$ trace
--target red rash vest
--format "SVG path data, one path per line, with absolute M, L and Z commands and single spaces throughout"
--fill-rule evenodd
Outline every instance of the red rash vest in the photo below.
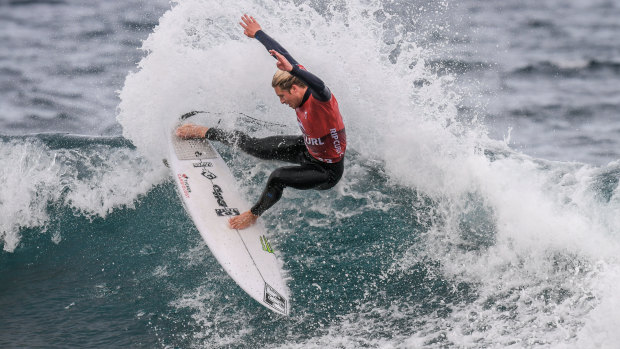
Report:
M 324 102 L 317 99 L 310 93 L 308 99 L 299 107 L 295 109 L 298 123 L 303 134 L 308 151 L 315 159 L 328 163 L 335 163 L 341 161 L 345 153 L 346 147 L 346 135 L 342 118 L 338 106 L 336 98 L 332 95 L 330 99 Z

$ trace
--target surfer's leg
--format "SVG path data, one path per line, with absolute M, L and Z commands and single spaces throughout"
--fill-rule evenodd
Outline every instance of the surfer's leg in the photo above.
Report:
M 296 166 L 282 167 L 275 170 L 269 177 L 266 187 L 263 192 L 257 203 L 252 207 L 251 211 L 254 215 L 259 216 L 276 203 L 281 198 L 284 188 L 289 187 L 302 190 L 313 189 L 327 189 L 333 187 L 339 180 L 342 174 L 342 164 L 329 164 L 332 165 L 337 165 L 332 168 L 325 168 L 310 164 L 305 164 L 300 166 Z
M 230 146 L 236 146 L 245 152 L 258 158 L 272 160 L 277 160 L 295 163 L 299 162 L 298 158 L 300 153 L 305 149 L 305 144 L 302 136 L 272 136 L 264 138 L 253 138 L 240 131 L 227 132 L 217 128 L 209 128 L 206 134 L 206 139 L 219 141 Z

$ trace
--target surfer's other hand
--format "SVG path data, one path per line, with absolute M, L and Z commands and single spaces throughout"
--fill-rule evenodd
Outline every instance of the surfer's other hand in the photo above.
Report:
M 247 211 L 237 216 L 233 217 L 229 220 L 229 224 L 232 229 L 238 229 L 238 230 L 247 228 L 256 223 L 256 222 L 259 217 L 259 216 L 254 215 L 251 211 Z
M 244 14 L 241 18 L 243 20 L 239 24 L 243 27 L 245 35 L 251 38 L 254 38 L 257 31 L 261 30 L 261 28 L 257 21 L 252 17 L 247 15 L 248 14 Z
M 184 139 L 201 138 L 205 138 L 206 133 L 208 129 L 207 127 L 193 124 L 184 124 L 177 128 L 176 133 L 177 136 Z
M 269 53 L 277 59 L 277 63 L 276 64 L 277 68 L 283 71 L 292 72 L 293 68 L 292 64 L 287 60 L 288 59 L 278 52 L 274 50 L 270 50 Z

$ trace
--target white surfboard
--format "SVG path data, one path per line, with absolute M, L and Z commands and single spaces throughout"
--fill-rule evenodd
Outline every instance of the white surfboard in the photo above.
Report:
M 227 222 L 233 216 L 249 210 L 250 206 L 239 194 L 236 183 L 228 167 L 219 154 L 207 140 L 182 140 L 172 132 L 169 143 L 170 147 L 169 166 L 186 210 L 212 253 L 223 268 L 237 284 L 254 299 L 279 314 L 287 315 L 289 311 L 289 301 L 288 290 L 282 276 L 282 271 L 269 241 L 267 231 L 259 220 L 254 226 L 241 230 L 231 229 Z

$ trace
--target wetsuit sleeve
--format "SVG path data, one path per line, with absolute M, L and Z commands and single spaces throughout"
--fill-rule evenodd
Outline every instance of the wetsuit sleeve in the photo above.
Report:
M 293 69 L 290 73 L 300 79 L 307 84 L 315 98 L 321 101 L 329 101 L 331 97 L 331 93 L 323 81 L 315 75 L 309 72 L 292 57 L 289 52 L 285 49 L 276 41 L 264 32 L 261 30 L 255 33 L 255 38 L 263 44 L 267 50 L 274 50 L 281 54 L 293 65 Z
M 264 45 L 267 50 L 274 50 L 281 54 L 294 66 L 299 66 L 299 64 L 290 54 L 287 50 L 283 48 L 280 44 L 268 35 L 261 30 L 260 30 L 255 33 L 255 38 Z
M 301 68 L 297 65 L 293 65 L 293 69 L 290 73 L 306 83 L 309 86 L 314 97 L 320 101 L 329 101 L 331 97 L 331 93 L 323 81 L 315 75 L 311 73 L 306 70 Z

